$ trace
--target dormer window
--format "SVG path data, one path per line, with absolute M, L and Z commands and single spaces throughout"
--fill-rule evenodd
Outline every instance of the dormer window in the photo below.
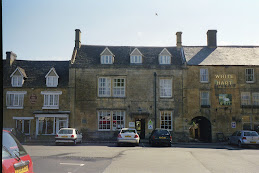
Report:
M 142 58 L 143 56 L 141 52 L 136 48 L 135 48 L 130 55 L 130 63 L 135 64 L 142 64 Z
M 100 62 L 102 63 L 100 64 L 113 64 L 114 60 L 114 55 L 108 48 L 104 48 L 106 49 L 100 54 L 101 58 Z
M 55 68 L 51 68 L 50 70 L 45 77 L 46 79 L 46 86 L 49 87 L 57 87 L 58 85 L 58 80 L 59 76 L 57 74 L 55 70 Z
M 159 55 L 159 64 L 163 65 L 164 64 L 171 64 L 171 58 L 172 56 L 169 51 L 165 48 L 164 48 Z
M 24 70 L 25 69 L 23 69 L 19 67 L 17 67 L 15 71 L 12 73 L 10 77 L 11 77 L 11 81 L 12 87 L 22 87 L 23 83 L 24 83 L 24 79 L 28 77 L 26 75 Z
M 138 55 L 139 56 L 134 55 L 136 56 L 132 55 L 131 58 L 131 63 L 142 63 L 142 56 Z
M 101 58 L 101 64 L 112 64 L 113 60 L 112 62 L 112 56 L 110 55 L 102 55 Z

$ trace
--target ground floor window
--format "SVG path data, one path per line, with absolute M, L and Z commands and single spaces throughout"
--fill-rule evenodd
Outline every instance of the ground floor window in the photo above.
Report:
M 36 115 L 36 134 L 39 135 L 53 135 L 57 133 L 61 128 L 67 128 L 68 126 L 68 115 Z
M 117 110 L 101 110 L 99 111 L 98 112 L 98 130 L 102 130 L 107 131 L 114 130 L 112 131 L 118 130 L 125 127 L 125 111 Z
M 259 132 L 259 117 L 257 116 L 255 116 L 251 115 L 253 116 L 247 115 L 249 116 L 242 116 L 243 131 L 244 130 L 253 130 Z
M 171 130 L 172 130 L 172 111 L 160 111 L 160 128 Z
M 15 119 L 16 124 L 16 128 L 22 132 L 27 135 L 30 135 L 31 119 L 32 121 L 33 117 L 13 117 L 13 119 Z

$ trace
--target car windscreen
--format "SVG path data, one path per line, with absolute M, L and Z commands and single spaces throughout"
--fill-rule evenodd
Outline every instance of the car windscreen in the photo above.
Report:
M 14 155 L 20 156 L 18 157 L 22 156 L 27 155 L 27 153 L 26 151 L 17 139 L 11 133 L 4 131 L 2 131 L 2 140 L 3 138 L 2 145 L 2 150 L 3 158 L 6 157 L 10 157 L 10 154 L 13 157 L 17 157 Z
M 244 136 L 258 136 L 258 133 L 256 132 L 244 132 Z
M 57 133 L 60 134 L 73 134 L 73 130 L 65 129 L 61 130 Z
M 154 133 L 157 135 L 170 135 L 168 131 L 166 130 L 159 130 Z
M 135 130 L 122 130 L 121 133 L 135 133 Z

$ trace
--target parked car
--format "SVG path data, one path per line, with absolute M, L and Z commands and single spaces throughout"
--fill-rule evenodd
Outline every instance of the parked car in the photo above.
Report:
M 170 130 L 164 129 L 156 129 L 154 130 L 153 130 L 149 138 L 149 144 L 153 145 L 151 146 L 158 145 L 164 145 L 171 146 L 172 141 L 172 137 L 170 132 L 168 131 Z
M 19 140 L 19 142 L 23 143 L 24 142 L 25 142 L 26 135 L 21 131 L 19 129 L 15 128 L 3 128 L 3 130 L 9 131 L 11 133 Z
M 23 147 L 16 137 L 11 133 L 9 131 L 3 130 L 2 133 L 2 173 L 21 173 L 33 173 L 33 163 L 30 156 Z
M 140 139 L 139 135 L 138 134 L 136 129 L 130 128 L 122 128 L 119 133 L 117 137 L 117 145 L 120 146 L 123 144 L 127 144 L 125 143 L 139 145 Z
M 82 143 L 82 133 L 80 133 L 77 129 L 73 128 L 61 128 L 57 134 L 55 138 L 55 142 L 57 146 L 58 144 L 63 143 L 71 143 L 75 145 L 78 143 Z
M 228 138 L 228 144 L 235 144 L 239 146 L 239 147 L 243 147 L 245 145 L 255 145 L 259 146 L 259 136 L 257 132 L 256 131 L 252 131 L 242 130 L 241 131 L 237 131 L 232 134 L 233 135 Z

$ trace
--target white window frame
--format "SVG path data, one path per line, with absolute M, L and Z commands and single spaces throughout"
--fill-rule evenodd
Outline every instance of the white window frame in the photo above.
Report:
M 113 56 L 111 55 L 101 55 L 101 64 L 113 64 Z
M 201 91 L 200 94 L 200 105 L 203 106 L 210 106 L 210 95 L 209 91 Z M 204 94 L 206 93 L 206 97 L 204 97 L 205 95 Z M 205 102 L 207 104 L 202 104 Z
M 171 111 L 160 111 L 160 128 L 167 129 L 171 131 L 173 130 L 173 112 Z M 165 117 L 170 117 L 169 121 L 168 119 L 167 121 Z M 167 127 L 172 127 L 170 128 L 165 128 Z M 164 125 L 161 124 L 165 123 L 164 124 Z M 163 117 L 165 118 L 162 118 Z
M 250 92 L 242 92 L 241 95 L 241 104 L 242 106 L 251 105 L 251 96 Z
M 247 68 L 246 70 L 245 68 L 245 73 L 246 83 L 254 83 L 255 82 L 254 73 L 255 75 L 254 70 L 253 68 Z M 248 72 L 250 69 L 252 72 L 250 75 Z M 251 76 L 252 80 L 249 79 Z
M 126 81 L 125 83 L 125 78 L 121 78 L 117 77 L 119 78 L 114 78 L 113 81 L 113 96 L 116 97 L 125 97 L 125 85 Z M 121 81 L 118 81 L 119 80 Z
M 67 129 L 69 122 L 69 115 L 67 114 L 35 114 L 36 122 L 36 136 L 39 135 L 39 130 L 40 126 L 39 122 L 39 118 L 43 117 L 44 118 L 54 118 L 53 123 L 53 133 L 51 134 L 41 134 L 44 135 L 52 135 L 56 134 L 59 130 L 59 118 L 65 119 L 66 123 L 66 126 L 65 126 Z M 46 129 L 45 130 L 46 132 Z
M 6 96 L 6 101 L 7 109 L 23 109 L 24 103 L 24 95 L 27 94 L 27 91 L 7 91 Z M 12 96 L 13 94 L 13 98 Z
M 140 55 L 131 55 L 130 58 L 131 63 L 134 64 L 142 64 L 142 56 Z
M 42 109 L 59 109 L 59 95 L 63 94 L 62 93 L 62 91 L 42 91 L 41 94 L 44 95 L 44 100 Z
M 259 106 L 259 92 L 257 93 L 252 93 L 252 104 L 255 106 Z
M 15 75 L 13 76 L 12 77 L 12 87 L 22 87 L 24 81 L 23 76 L 19 75 Z
M 98 80 L 98 97 L 111 97 L 111 78 L 109 77 L 99 77 Z
M 125 127 L 125 114 L 126 114 L 124 110 L 99 110 L 97 111 L 98 121 L 98 131 L 115 131 L 120 130 L 120 129 Z M 121 122 L 121 120 L 114 120 L 113 119 L 114 116 L 119 117 L 117 116 L 123 117 L 123 123 L 122 123 L 119 124 L 123 126 L 121 128 L 117 128 L 118 122 L 119 121 Z M 106 118 L 101 120 L 101 116 L 104 117 Z M 106 123 L 105 125 L 104 122 L 106 122 Z M 107 122 L 108 122 L 109 122 L 108 125 Z M 113 123 L 116 122 L 116 124 Z M 116 127 L 113 126 L 116 125 Z M 99 123 L 102 122 L 101 124 Z M 101 127 L 103 128 L 100 128 Z
M 209 72 L 207 68 L 201 68 L 200 71 L 200 82 L 203 83 L 208 83 L 209 81 Z
M 58 77 L 56 76 L 47 76 L 46 81 L 46 86 L 49 87 L 57 87 L 58 85 Z
M 172 79 L 166 78 L 161 78 L 159 82 L 160 86 L 160 97 L 163 98 L 171 98 L 172 96 L 172 85 L 173 87 L 172 83 Z
M 171 56 L 167 55 L 160 55 L 159 58 L 159 64 L 163 65 L 167 64 L 171 64 Z
M 27 121 L 29 121 L 29 133 L 25 133 L 25 135 L 30 135 L 31 120 L 35 119 L 33 118 L 35 117 L 14 117 L 12 118 L 16 121 L 16 128 L 18 128 L 18 124 L 17 121 L 23 120 L 22 121 L 22 131 L 24 134 L 24 123 L 25 119 Z
M 119 130 L 125 127 L 125 111 L 119 110 L 113 110 L 112 113 L 112 130 L 114 131 Z M 121 118 L 118 118 L 119 117 Z

